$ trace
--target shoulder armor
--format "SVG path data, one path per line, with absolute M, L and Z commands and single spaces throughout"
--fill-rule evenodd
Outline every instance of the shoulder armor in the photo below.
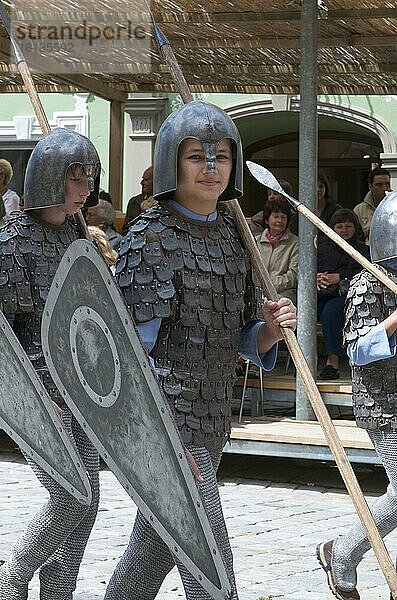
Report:
M 0 308 L 4 314 L 15 314 L 21 312 L 31 312 L 33 309 L 33 302 L 27 268 L 25 260 L 20 248 L 19 242 L 23 239 L 20 232 L 22 217 L 18 216 L 7 221 L 5 225 L 0 228 Z
M 397 306 L 397 297 L 389 290 L 372 274 L 365 270 L 363 270 L 352 279 L 347 296 L 345 311 L 346 317 L 344 331 L 344 340 L 345 344 L 352 342 L 368 333 L 371 329 L 388 316 Z
M 68 218 L 64 227 L 55 229 L 44 222 L 36 220 L 27 214 L 21 214 L 7 221 L 5 225 L 0 229 L 0 280 L 1 308 L 5 314 L 12 314 L 24 312 L 32 312 L 34 301 L 39 298 L 44 302 L 48 294 L 49 287 L 60 260 L 68 246 L 79 237 L 78 227 L 74 220 Z
M 175 290 L 173 282 L 173 264 L 168 255 L 170 247 L 174 248 L 173 235 L 173 230 L 165 225 L 160 218 L 166 213 L 163 208 L 154 207 L 134 221 L 127 234 L 121 242 L 116 270 L 117 280 L 134 319 L 137 323 L 149 321 L 154 318 L 165 318 L 171 316 L 172 300 L 175 295 Z

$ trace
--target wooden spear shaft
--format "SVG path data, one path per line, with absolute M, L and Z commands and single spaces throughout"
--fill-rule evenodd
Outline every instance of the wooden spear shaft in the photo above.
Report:
M 285 328 L 281 328 L 282 333 L 297 370 L 302 380 L 312 406 L 356 510 L 365 529 L 370 543 L 390 589 L 394 599 L 397 600 L 397 573 L 377 528 L 353 470 L 314 380 L 301 349 L 293 332 Z M 227 202 L 228 208 L 234 219 L 262 288 L 265 295 L 271 300 L 278 301 L 278 296 L 267 270 L 264 266 L 258 249 L 237 199 Z M 161 53 L 169 65 L 172 74 L 178 74 L 174 80 L 185 104 L 193 98 L 169 42 L 158 26 L 154 24 L 157 42 Z M 305 210 L 300 211 L 305 214 Z
M 46 114 L 37 91 L 29 68 L 25 58 L 13 35 L 9 20 L 2 0 L 0 0 L 0 17 L 8 34 L 11 44 L 16 64 L 23 81 L 31 103 L 43 134 L 44 136 L 52 131 Z M 75 217 L 81 232 L 86 239 L 91 239 L 86 223 L 80 210 L 75 215 Z

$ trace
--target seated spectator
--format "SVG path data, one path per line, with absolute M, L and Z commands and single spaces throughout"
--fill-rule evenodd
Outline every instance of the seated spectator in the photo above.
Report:
M 247 222 L 254 236 L 262 234 L 266 226 L 264 223 L 263 209 L 255 214 L 251 217 L 247 218 Z M 268 197 L 265 202 L 265 206 L 269 200 L 273 200 L 277 199 L 284 198 L 282 194 L 273 190 L 268 189 Z M 280 180 L 279 182 L 281 186 L 284 191 L 291 195 L 292 193 L 292 189 L 291 185 L 288 181 L 284 180 Z
M 107 237 L 112 248 L 117 251 L 119 247 L 121 239 L 121 235 L 112 227 L 115 215 L 112 205 L 107 200 L 100 199 L 97 205 L 88 208 L 87 213 L 87 224 L 91 226 L 96 226 L 103 230 Z
M 296 301 L 297 275 L 298 269 L 298 238 L 290 232 L 288 227 L 291 219 L 292 212 L 288 201 L 280 194 L 274 194 L 267 202 L 264 207 L 263 214 L 263 223 L 265 228 L 263 232 L 258 238 L 258 248 L 265 266 L 268 271 L 276 289 L 277 293 L 281 296 L 290 298 L 295 305 Z
M 330 219 L 335 211 L 342 208 L 339 204 L 331 200 L 330 193 L 330 183 L 325 173 L 320 170 L 318 176 L 317 192 L 316 213 L 320 218 L 324 222 L 328 225 L 330 224 Z M 298 215 L 296 212 L 291 219 L 290 229 L 292 233 L 298 235 Z M 317 236 L 322 237 L 324 235 L 320 230 Z
M 17 193 L 7 187 L 12 178 L 13 174 L 13 170 L 11 165 L 8 161 L 4 159 L 0 159 L 0 198 L 2 197 L 3 202 L 6 215 L 16 211 L 20 212 L 19 209 L 19 197 Z
M 93 239 L 97 244 L 114 276 L 115 272 L 115 267 L 117 260 L 118 255 L 116 251 L 112 247 L 109 242 L 108 238 L 103 230 L 95 226 L 88 226 L 88 230 Z
M 359 272 L 363 267 L 329 238 L 324 235 L 318 237 L 317 284 L 317 315 L 322 324 L 326 356 L 326 365 L 317 376 L 319 380 L 330 380 L 339 378 L 339 360 L 343 353 L 342 333 L 344 324 L 344 307 L 347 292 L 351 278 Z M 329 225 L 332 229 L 365 257 L 369 259 L 369 248 L 363 241 L 364 237 L 363 232 L 357 217 L 354 212 L 348 209 L 339 209 L 333 213 Z

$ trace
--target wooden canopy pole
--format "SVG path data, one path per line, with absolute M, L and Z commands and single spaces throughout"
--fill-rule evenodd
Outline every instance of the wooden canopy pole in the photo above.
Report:
M 123 174 L 124 137 L 124 103 L 120 101 L 112 100 L 110 104 L 110 124 L 109 147 L 109 193 L 112 199 L 113 207 L 118 210 L 122 210 Z

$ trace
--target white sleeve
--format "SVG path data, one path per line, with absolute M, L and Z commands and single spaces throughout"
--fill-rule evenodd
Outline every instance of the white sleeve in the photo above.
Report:
M 3 195 L 3 200 L 6 213 L 7 214 L 9 214 L 14 211 L 19 211 L 19 205 L 20 199 L 18 195 L 15 191 L 8 189 Z

